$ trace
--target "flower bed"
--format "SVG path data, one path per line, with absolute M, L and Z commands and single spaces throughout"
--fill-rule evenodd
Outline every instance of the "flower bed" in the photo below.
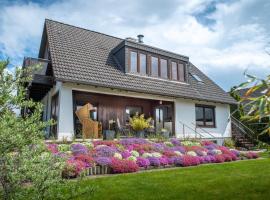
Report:
M 48 150 L 56 156 L 60 156 L 64 159 L 66 159 L 66 166 L 63 172 L 63 176 L 67 178 L 75 177 L 85 172 L 88 175 L 94 175 L 112 173 L 129 173 L 147 169 L 170 167 L 179 166 L 183 167 L 190 166 L 194 166 L 207 163 L 219 163 L 228 162 L 245 159 L 254 159 L 258 158 L 258 154 L 251 152 L 240 152 L 235 149 L 229 149 L 226 147 L 217 145 L 210 141 L 195 142 L 187 141 L 181 141 L 175 138 L 164 142 L 155 142 L 143 139 L 133 138 L 130 138 L 117 141 L 101 141 L 65 144 L 47 144 Z

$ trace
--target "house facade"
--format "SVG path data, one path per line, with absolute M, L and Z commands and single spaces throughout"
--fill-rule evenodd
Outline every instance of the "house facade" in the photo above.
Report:
M 167 129 L 172 137 L 187 138 L 196 137 L 214 139 L 221 141 L 225 138 L 231 137 L 230 104 L 235 104 L 234 100 L 224 91 L 195 66 L 190 62 L 188 57 L 144 44 L 141 35 L 138 41 L 131 38 L 123 39 L 50 20 L 45 21 L 38 59 L 25 58 L 24 67 L 37 63 L 43 67 L 34 75 L 33 80 L 28 86 L 28 97 L 36 101 L 41 101 L 44 105 L 43 120 L 53 119 L 58 122 L 47 130 L 47 138 L 54 137 L 60 139 L 69 139 L 80 136 L 81 126 L 75 112 L 88 102 L 96 109 L 91 115 L 92 119 L 99 122 L 103 130 L 109 129 L 109 120 L 116 119 L 124 126 L 128 124 L 129 118 L 137 112 L 153 119 L 155 129 L 157 133 L 163 128 Z

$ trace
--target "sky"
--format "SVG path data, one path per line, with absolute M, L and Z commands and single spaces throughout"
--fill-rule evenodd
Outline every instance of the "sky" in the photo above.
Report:
M 9 58 L 11 63 L 10 68 L 21 65 L 24 56 L 37 57 L 45 18 L 51 19 L 115 36 L 123 38 L 130 37 L 135 37 L 139 34 L 144 34 L 144 43 L 188 56 L 191 62 L 195 65 L 226 91 L 245 80 L 244 71 L 262 78 L 270 74 L 270 4 L 270 0 L 165 0 L 66 0 L 0 0 L 0 59 Z

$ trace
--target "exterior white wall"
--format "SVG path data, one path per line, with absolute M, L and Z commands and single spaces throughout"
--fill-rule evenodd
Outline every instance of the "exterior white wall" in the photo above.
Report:
M 222 138 L 231 137 L 231 124 L 229 119 L 230 115 L 230 108 L 228 104 L 213 103 L 200 101 L 191 100 L 183 99 L 175 99 L 175 116 L 176 132 L 176 136 L 180 138 L 189 137 L 195 137 L 197 131 L 197 137 L 199 137 L 199 133 L 206 138 L 212 138 L 208 133 L 209 133 L 217 138 Z M 196 128 L 196 121 L 195 104 L 200 104 L 211 105 L 215 106 L 216 126 L 215 128 Z
M 206 131 L 218 138 L 231 137 L 231 127 L 229 119 L 230 114 L 230 110 L 229 105 L 226 104 L 214 103 L 184 99 L 167 97 L 156 95 L 147 94 L 132 92 L 114 89 L 114 90 L 106 88 L 82 85 L 67 83 L 59 83 L 54 91 L 59 91 L 59 107 L 58 136 L 58 140 L 67 139 L 71 140 L 74 135 L 73 103 L 72 91 L 75 90 L 89 92 L 108 94 L 115 95 L 158 100 L 171 101 L 175 102 L 175 132 L 177 137 L 182 138 L 184 137 L 184 132 L 185 131 L 185 137 L 195 137 L 195 124 L 196 120 L 195 115 L 195 103 L 202 104 L 211 105 L 215 106 L 216 124 L 216 128 L 203 128 L 203 130 L 197 128 L 196 132 L 200 133 L 206 137 L 209 137 L 209 135 L 205 134 Z M 185 130 L 183 128 L 183 124 L 180 123 L 185 123 Z M 186 127 L 189 125 L 190 129 Z M 198 138 L 200 136 L 197 134 Z

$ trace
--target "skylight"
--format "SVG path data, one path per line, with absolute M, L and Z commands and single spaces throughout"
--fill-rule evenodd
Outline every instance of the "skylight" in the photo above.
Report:
M 198 82 L 203 83 L 203 81 L 199 76 L 195 74 L 191 74 L 194 79 Z

